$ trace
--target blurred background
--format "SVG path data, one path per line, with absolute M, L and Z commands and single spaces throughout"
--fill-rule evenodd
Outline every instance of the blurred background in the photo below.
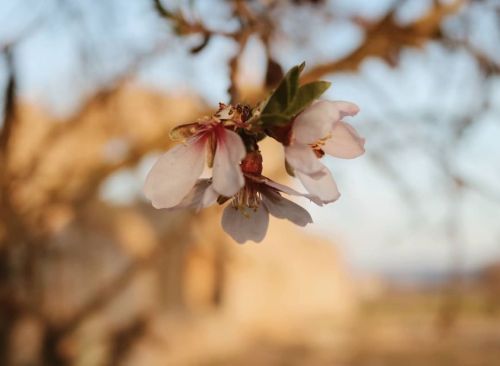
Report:
M 147 365 L 500 365 L 500 1 L 490 0 L 246 0 L 126 0 L 5 0 L 0 3 L 0 104 L 3 112 L 0 133 L 0 365 L 27 365 Z M 354 101 L 362 112 L 350 121 L 367 140 L 365 156 L 349 161 L 325 157 L 343 194 L 338 202 L 319 209 L 303 201 L 316 222 L 305 229 L 274 219 L 264 243 L 238 246 L 221 230 L 219 206 L 199 212 L 154 210 L 140 192 L 146 174 L 160 153 L 172 146 L 167 133 L 175 124 L 191 122 L 216 110 L 219 101 L 253 104 L 266 96 L 289 67 L 306 61 L 302 82 L 320 79 L 333 81 L 325 98 Z M 284 173 L 282 148 L 271 140 L 263 143 L 266 175 L 303 190 Z

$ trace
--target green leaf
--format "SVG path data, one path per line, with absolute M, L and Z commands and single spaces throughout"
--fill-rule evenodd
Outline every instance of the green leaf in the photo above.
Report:
M 260 120 L 261 120 L 263 125 L 267 127 L 274 126 L 278 126 L 285 125 L 290 121 L 290 117 L 286 115 L 277 113 L 273 113 L 275 114 L 264 114 L 260 116 Z
M 324 81 L 316 81 L 304 85 L 299 88 L 294 99 L 288 106 L 284 113 L 285 115 L 293 117 L 303 111 L 307 107 L 315 100 L 317 99 L 330 87 L 331 83 Z
M 287 108 L 289 104 L 294 98 L 299 86 L 299 77 L 300 73 L 304 67 L 304 64 L 301 64 L 290 69 L 280 83 L 268 100 L 263 110 L 263 114 L 274 114 L 283 112 Z
M 331 83 L 323 81 L 317 81 L 299 87 L 299 77 L 306 64 L 304 63 L 291 68 L 284 77 L 276 89 L 264 104 L 260 118 L 262 125 L 266 128 L 271 128 L 274 126 L 283 126 L 289 123 L 294 117 L 322 95 L 328 89 Z

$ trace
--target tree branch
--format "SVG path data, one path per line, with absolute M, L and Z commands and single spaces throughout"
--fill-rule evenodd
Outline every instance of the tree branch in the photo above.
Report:
M 16 84 L 15 69 L 12 48 L 9 46 L 4 49 L 4 55 L 6 60 L 8 76 L 5 94 L 4 111 L 3 125 L 0 134 L 0 153 L 3 157 L 2 165 L 6 162 L 6 155 L 10 138 L 16 118 L 15 114 Z
M 441 37 L 440 26 L 443 18 L 457 11 L 464 2 L 464 0 L 456 0 L 451 3 L 439 5 L 430 10 L 426 15 L 414 23 L 404 26 L 399 25 L 395 18 L 395 10 L 391 11 L 377 23 L 370 25 L 365 25 L 366 29 L 366 37 L 362 45 L 351 54 L 339 60 L 315 66 L 314 68 L 304 74 L 301 80 L 305 83 L 311 82 L 319 79 L 325 75 L 336 72 L 357 70 L 363 61 L 369 57 L 379 57 L 393 64 L 395 58 L 404 47 L 422 47 L 427 41 Z

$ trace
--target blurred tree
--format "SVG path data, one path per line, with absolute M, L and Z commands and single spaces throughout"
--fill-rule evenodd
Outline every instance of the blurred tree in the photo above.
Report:
M 248 101 L 260 100 L 280 79 L 285 61 L 276 56 L 284 40 L 300 41 L 301 37 L 287 33 L 285 23 L 290 12 L 310 11 L 304 24 L 295 24 L 298 32 L 307 33 L 307 23 L 320 19 L 333 22 L 348 21 L 361 29 L 363 37 L 358 46 L 346 55 L 312 63 L 304 74 L 303 83 L 338 72 L 355 71 L 369 58 L 376 57 L 397 68 L 401 51 L 410 47 L 422 48 L 430 42 L 439 42 L 447 47 L 466 49 L 480 64 L 484 84 L 499 73 L 499 62 L 469 39 L 466 28 L 462 35 L 444 31 L 444 25 L 450 16 L 468 24 L 470 10 L 480 6 L 495 10 L 498 25 L 498 10 L 488 1 L 437 1 L 420 17 L 404 24 L 397 18 L 404 1 L 395 1 L 383 15 L 372 19 L 332 11 L 330 5 L 336 1 L 216 1 L 204 6 L 217 6 L 215 20 L 207 13 L 195 14 L 199 1 L 171 8 L 159 0 L 144 1 L 142 13 L 132 14 L 141 23 L 154 22 L 153 32 L 137 28 L 147 36 L 129 41 L 125 23 L 121 32 L 94 19 L 112 17 L 125 11 L 121 3 L 110 0 L 89 5 L 75 0 L 58 0 L 49 5 L 14 34 L 8 34 L 0 45 L 4 64 L 3 121 L 0 137 L 0 360 L 5 365 L 52 365 L 83 364 L 74 340 L 75 334 L 113 304 L 139 276 L 152 272 L 160 276 L 158 287 L 164 291 L 159 300 L 169 311 L 188 311 L 185 283 L 187 257 L 197 239 L 191 224 L 198 221 L 190 214 L 155 214 L 138 203 L 126 216 L 122 209 L 102 202 L 99 192 L 105 180 L 118 171 L 137 166 L 148 154 L 167 147 L 167 133 L 174 123 L 193 120 L 211 109 L 195 95 L 171 96 L 138 93 L 129 85 L 152 60 L 167 51 L 176 41 L 188 44 L 193 58 L 201 57 L 215 39 L 229 39 L 235 47 L 230 57 L 219 60 L 227 63 L 228 93 L 232 102 L 241 101 L 245 86 L 238 81 L 240 62 L 251 39 L 257 38 L 263 46 L 266 60 L 265 86 L 243 97 Z M 81 76 L 75 86 L 80 96 L 77 110 L 62 118 L 41 118 L 24 104 L 19 95 L 23 45 L 29 37 L 42 33 L 53 21 L 62 24 L 58 31 L 69 32 L 71 48 L 78 50 Z M 451 152 L 439 154 L 438 163 L 447 176 L 450 189 L 449 235 L 460 268 L 460 238 L 456 236 L 457 217 L 454 206 L 464 189 L 471 189 L 498 200 L 498 193 L 454 172 Z M 136 338 L 141 336 L 148 319 L 145 310 L 128 323 L 115 322 L 107 355 L 100 364 L 120 364 Z M 209 307 L 223 304 L 227 255 L 223 238 L 215 237 L 204 258 L 213 266 L 213 282 L 208 291 Z M 41 334 L 33 342 L 33 356 L 24 362 L 16 345 L 26 324 L 31 324 Z M 449 146 L 456 145 L 477 119 L 472 115 L 456 122 L 450 131 Z M 404 188 L 404 183 L 392 169 L 387 152 L 374 150 L 370 157 Z M 121 231 L 130 221 L 139 231 L 126 237 L 141 236 L 137 241 L 126 242 Z M 27 12 L 20 7 L 15 15 L 24 22 Z M 145 244 L 147 235 L 152 236 L 150 248 Z M 144 219 L 154 228 L 152 235 Z M 84 268 L 97 263 L 97 269 Z M 89 242 L 99 242 L 98 249 Z

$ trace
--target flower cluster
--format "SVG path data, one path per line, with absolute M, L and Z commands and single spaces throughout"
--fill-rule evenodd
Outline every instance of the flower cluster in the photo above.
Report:
M 236 106 L 221 104 L 215 114 L 195 122 L 179 126 L 172 130 L 171 137 L 182 142 L 160 157 L 147 176 L 144 189 L 145 194 L 155 207 L 168 209 L 191 208 L 198 210 L 214 204 L 226 204 L 222 217 L 222 227 L 238 244 L 251 240 L 259 243 L 265 236 L 269 221 L 269 214 L 275 217 L 288 220 L 300 226 L 304 226 L 313 221 L 305 209 L 284 197 L 283 194 L 306 197 L 320 206 L 337 200 L 340 195 L 331 173 L 320 159 L 326 154 L 341 158 L 354 158 L 364 153 L 364 141 L 351 125 L 343 121 L 343 117 L 356 115 L 359 110 L 355 104 L 347 102 L 317 100 L 330 84 L 321 80 L 300 86 L 298 80 L 304 64 L 291 69 L 268 99 L 255 108 L 240 105 Z M 287 172 L 299 179 L 308 193 L 301 193 L 271 180 L 262 175 L 263 159 L 257 143 L 267 136 L 274 138 L 284 146 Z M 208 179 L 200 178 L 206 166 L 212 169 L 212 176 Z

